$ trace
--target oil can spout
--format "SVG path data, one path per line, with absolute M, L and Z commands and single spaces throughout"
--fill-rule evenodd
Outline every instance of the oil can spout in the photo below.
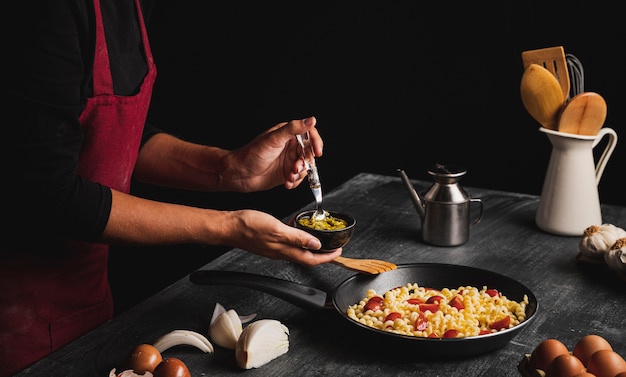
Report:
M 425 209 L 423 201 L 413 186 L 405 172 L 401 169 L 397 169 L 397 171 L 406 188 L 409 193 L 411 199 L 422 221 L 423 221 L 425 217 Z

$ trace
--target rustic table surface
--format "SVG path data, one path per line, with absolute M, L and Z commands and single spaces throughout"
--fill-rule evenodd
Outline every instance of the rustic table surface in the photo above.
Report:
M 380 335 L 352 331 L 353 325 L 334 310 L 308 310 L 271 294 L 243 287 L 197 285 L 184 278 L 128 311 L 22 372 L 17 376 L 107 376 L 134 345 L 151 342 L 173 329 L 188 329 L 206 334 L 216 302 L 241 314 L 257 313 L 258 318 L 278 319 L 290 329 L 290 344 L 288 353 L 257 369 L 244 371 L 236 365 L 234 351 L 216 347 L 214 354 L 205 354 L 192 347 L 176 347 L 164 352 L 164 356 L 178 357 L 186 363 L 193 376 L 319 376 L 512 376 L 519 375 L 516 364 L 545 338 L 557 338 L 571 349 L 582 336 L 593 333 L 605 337 L 622 356 L 626 356 L 624 333 L 626 325 L 626 281 L 604 265 L 592 265 L 576 262 L 580 237 L 563 237 L 546 233 L 537 228 L 534 221 L 539 196 L 464 187 L 473 198 L 481 198 L 484 204 L 484 218 L 473 228 L 468 242 L 458 247 L 434 247 L 421 242 L 420 219 L 399 177 L 361 173 L 324 196 L 325 208 L 351 213 L 358 221 L 353 238 L 344 249 L 344 257 L 387 259 L 397 264 L 422 263 L 445 263 L 485 269 L 505 275 L 528 287 L 537 298 L 539 307 L 535 316 L 512 340 L 496 350 L 469 357 L 424 357 L 404 343 L 379 342 Z M 328 292 L 355 273 L 332 264 L 307 269 L 289 262 L 269 260 L 234 248 L 201 269 L 239 271 L 271 276 L 299 283 Z M 626 207 L 602 206 L 603 222 L 626 226 Z M 415 190 L 422 192 L 433 183 L 414 179 Z M 149 271 L 139 271 L 148 283 L 150 279 Z

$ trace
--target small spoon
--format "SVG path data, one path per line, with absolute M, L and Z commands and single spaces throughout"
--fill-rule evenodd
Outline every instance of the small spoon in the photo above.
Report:
M 607 113 L 607 106 L 603 97 L 597 93 L 591 92 L 583 92 L 574 96 L 570 100 L 564 107 L 561 113 L 558 126 L 558 131 L 568 133 L 583 135 L 596 135 L 604 124 Z
M 306 132 L 303 138 L 300 134 L 295 136 L 301 148 L 301 154 L 304 161 L 308 177 L 309 185 L 316 202 L 316 210 L 312 216 L 314 220 L 320 221 L 326 219 L 326 211 L 323 210 L 322 205 L 322 190 L 317 167 L 315 163 L 314 154 L 308 132 Z
M 545 68 L 537 64 L 530 64 L 525 70 L 521 81 L 520 92 L 523 104 L 530 115 L 544 127 L 553 130 L 557 130 L 559 115 L 565 101 L 561 87 L 555 76 Z

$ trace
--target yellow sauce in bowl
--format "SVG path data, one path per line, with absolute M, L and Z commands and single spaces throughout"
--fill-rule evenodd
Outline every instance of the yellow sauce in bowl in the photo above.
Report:
M 314 229 L 321 230 L 337 230 L 345 228 L 347 225 L 347 221 L 343 219 L 331 216 L 327 214 L 327 215 L 324 219 L 320 220 L 313 219 L 312 217 L 303 217 L 298 219 L 298 223 L 302 226 Z

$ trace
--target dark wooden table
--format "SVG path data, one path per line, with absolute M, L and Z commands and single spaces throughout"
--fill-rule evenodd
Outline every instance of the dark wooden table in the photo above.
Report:
M 216 347 L 214 354 L 204 354 L 192 347 L 177 347 L 166 351 L 163 355 L 179 357 L 187 364 L 193 376 L 326 376 L 513 376 L 518 375 L 516 364 L 545 338 L 557 338 L 571 349 L 583 335 L 594 333 L 605 337 L 622 356 L 626 356 L 624 332 L 626 325 L 626 282 L 603 265 L 593 266 L 576 262 L 579 238 L 552 235 L 537 229 L 534 220 L 539 198 L 531 195 L 465 187 L 471 196 L 484 201 L 484 219 L 472 229 L 469 241 L 462 246 L 446 248 L 430 246 L 422 242 L 419 231 L 421 222 L 399 177 L 364 174 L 356 176 L 325 196 L 325 208 L 351 213 L 359 221 L 352 240 L 344 249 L 344 257 L 387 259 L 398 264 L 420 262 L 456 264 L 486 269 L 506 275 L 527 286 L 538 297 L 539 309 L 535 317 L 512 341 L 495 351 L 466 358 L 425 359 L 409 349 L 379 344 L 376 337 L 362 337 L 350 331 L 351 325 L 335 311 L 316 312 L 304 309 L 267 293 L 240 287 L 196 285 L 184 278 L 149 299 L 22 372 L 17 376 L 106 376 L 135 344 L 152 342 L 159 336 L 175 329 L 189 329 L 207 334 L 214 305 L 218 303 L 241 314 L 258 313 L 258 318 L 278 319 L 290 329 L 290 347 L 288 353 L 258 369 L 244 371 L 236 365 L 234 351 Z M 203 269 L 243 271 L 273 276 L 329 291 L 354 273 L 332 264 L 307 268 L 283 261 L 273 261 L 234 249 L 206 265 Z M 626 223 L 626 207 L 603 206 L 603 221 L 623 227 Z M 414 180 L 415 188 L 421 193 L 433 183 Z M 137 271 L 150 284 L 150 271 Z

